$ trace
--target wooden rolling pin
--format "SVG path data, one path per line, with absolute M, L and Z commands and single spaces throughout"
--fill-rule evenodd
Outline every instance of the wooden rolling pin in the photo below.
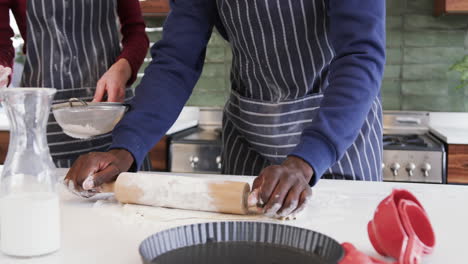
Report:
M 198 177 L 191 177 L 171 175 L 163 175 L 152 173 L 121 173 L 114 184 L 107 184 L 103 186 L 102 192 L 114 192 L 116 198 L 119 202 L 124 203 L 173 208 L 192 210 L 237 214 L 243 215 L 248 214 L 247 198 L 250 191 L 250 187 L 249 183 L 210 179 Z

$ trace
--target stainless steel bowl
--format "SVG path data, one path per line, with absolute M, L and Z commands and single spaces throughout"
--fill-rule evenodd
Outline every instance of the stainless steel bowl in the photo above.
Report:
M 110 103 L 106 102 L 94 103 L 88 103 L 78 99 L 72 98 L 69 102 L 58 104 L 54 104 L 52 107 L 53 114 L 58 124 L 62 129 L 64 133 L 71 137 L 81 139 L 86 139 L 111 132 L 117 123 L 121 120 L 128 108 L 128 105 L 120 103 Z

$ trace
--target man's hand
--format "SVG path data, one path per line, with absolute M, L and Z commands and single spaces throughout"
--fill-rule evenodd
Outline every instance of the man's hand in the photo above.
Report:
M 7 86 L 9 81 L 9 76 L 10 76 L 12 72 L 11 68 L 2 66 L 0 64 L 0 88 L 3 88 Z
M 116 180 L 116 179 L 121 172 L 125 172 L 129 170 L 134 161 L 133 156 L 128 151 L 121 149 L 114 149 L 107 152 L 95 152 L 80 156 L 69 171 L 65 178 L 64 183 L 76 193 L 78 193 L 82 196 L 89 197 L 100 191 L 100 186 L 105 183 L 110 183 Z
M 313 176 L 313 170 L 306 162 L 299 158 L 291 156 L 283 164 L 270 166 L 264 169 L 256 179 L 253 184 L 253 190 L 249 198 L 249 207 L 258 206 L 259 213 L 263 213 L 270 217 L 286 217 L 290 215 L 295 215 L 303 210 L 311 196 L 312 192 L 309 183 Z
M 131 67 L 129 63 L 126 59 L 121 59 L 114 63 L 111 67 L 100 79 L 97 84 L 96 90 L 93 102 L 101 102 L 103 99 L 105 94 L 107 94 L 107 102 L 119 102 L 123 103 L 125 99 L 125 93 L 126 85 L 128 81 L 131 77 L 132 71 Z

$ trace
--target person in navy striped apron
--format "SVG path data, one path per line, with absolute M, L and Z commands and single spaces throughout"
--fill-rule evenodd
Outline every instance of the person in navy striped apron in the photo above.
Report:
M 134 107 L 114 130 L 112 148 L 120 150 L 119 156 L 104 154 L 92 157 L 121 165 L 118 171 L 127 171 L 132 164 L 138 165 L 153 143 L 159 139 L 174 121 L 189 96 L 202 70 L 207 42 L 214 26 L 231 45 L 233 54 L 231 75 L 232 89 L 224 110 L 223 131 L 223 174 L 257 175 L 249 201 L 253 205 L 260 203 L 259 211 L 271 216 L 285 216 L 299 212 L 311 195 L 311 187 L 321 178 L 378 181 L 382 180 L 381 164 L 382 154 L 382 109 L 380 97 L 380 87 L 385 61 L 385 0 L 177 0 L 171 2 L 172 10 L 164 25 L 163 39 L 152 47 L 153 60 L 132 102 Z M 86 177 L 87 170 L 94 170 L 95 162 L 85 158 L 75 165 L 85 171 L 73 171 L 66 177 L 79 183 Z M 116 178 L 107 167 L 101 178 L 96 180 L 96 185 Z M 138 130 L 132 128 L 137 124 L 142 124 Z
M 28 0 L 27 9 L 27 30 L 26 61 L 21 86 L 26 87 L 49 87 L 58 89 L 53 103 L 64 102 L 71 98 L 77 98 L 85 100 L 120 102 L 129 101 L 134 95 L 129 85 L 133 82 L 146 54 L 149 42 L 145 32 L 145 25 L 143 21 L 138 0 L 75 0 L 71 1 L 55 0 Z M 75 139 L 65 135 L 51 113 L 47 128 L 47 138 L 53 159 L 57 167 L 68 168 L 80 155 L 93 151 L 107 151 L 112 141 L 112 135 L 109 133 L 86 140 Z M 123 41 L 123 50 L 120 45 L 118 17 L 122 25 Z M 145 159 L 142 169 L 151 170 L 149 159 Z

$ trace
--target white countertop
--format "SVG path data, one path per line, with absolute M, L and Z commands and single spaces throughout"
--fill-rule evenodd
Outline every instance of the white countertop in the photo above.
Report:
M 177 119 L 170 129 L 168 130 L 166 134 L 169 135 L 173 134 L 198 125 L 199 115 L 199 108 L 197 107 L 184 107 L 182 111 Z
M 448 144 L 468 144 L 468 113 L 458 113 L 434 112 L 430 114 L 430 130 L 436 135 Z
M 377 256 L 368 239 L 366 227 L 378 203 L 396 187 L 408 189 L 416 195 L 425 207 L 430 217 L 436 233 L 437 243 L 434 254 L 424 259 L 424 264 L 439 263 L 466 263 L 466 239 L 468 235 L 468 211 L 465 207 L 468 203 L 468 187 L 443 185 L 359 182 L 322 180 L 314 189 L 314 199 L 301 219 L 283 223 L 323 232 L 341 242 L 351 242 L 360 250 L 370 255 Z M 110 201 L 86 200 L 72 196 L 63 189 L 61 193 L 62 233 L 62 247 L 60 251 L 45 257 L 30 259 L 13 259 L 0 254 L 0 263 L 62 264 L 85 263 L 89 264 L 98 263 L 128 264 L 141 263 L 138 253 L 138 247 L 142 240 L 154 233 L 172 227 L 199 222 L 222 220 L 233 220 L 276 221 L 263 218 L 237 216 L 130 205 L 123 205 Z M 252 177 L 235 177 L 236 180 L 253 181 Z M 228 176 L 215 176 L 228 178 Z
M 445 142 L 445 143 L 450 144 L 457 144 L 464 145 L 468 144 L 468 128 L 448 127 L 437 126 L 433 126 L 432 128 L 431 126 L 431 132 L 433 133 Z

